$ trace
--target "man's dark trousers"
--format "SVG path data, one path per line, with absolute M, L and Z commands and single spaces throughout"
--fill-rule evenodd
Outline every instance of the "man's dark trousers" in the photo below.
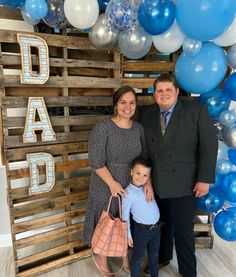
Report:
M 161 229 L 161 238 L 159 255 L 159 259 L 160 263 L 171 260 L 173 252 L 173 238 L 174 236 L 178 265 L 179 269 L 179 273 L 184 277 L 196 277 L 196 267 L 195 246 L 195 241 L 193 229 L 194 225 L 194 219 L 196 207 L 196 200 L 194 196 L 185 196 L 187 197 L 171 198 L 161 199 L 157 197 L 157 202 L 160 210 L 161 220 L 164 224 Z

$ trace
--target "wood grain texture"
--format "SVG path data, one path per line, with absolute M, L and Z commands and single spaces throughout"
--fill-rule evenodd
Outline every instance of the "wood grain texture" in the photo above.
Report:
M 198 277 L 236 277 L 236 242 L 227 242 L 222 240 L 215 234 L 215 241 L 213 249 L 196 249 L 197 261 Z M 60 276 L 67 277 L 86 277 L 90 276 L 95 277 L 100 277 L 101 275 L 97 270 L 95 266 L 91 257 L 86 258 L 79 260 L 79 256 L 76 261 L 72 264 L 57 268 L 49 272 L 38 275 L 38 276 L 43 277 L 56 277 Z M 1 277 L 15 277 L 12 249 L 10 248 L 0 248 L 0 257 Z M 166 267 L 161 269 L 159 272 L 159 277 L 176 277 L 180 276 L 178 273 L 176 256 L 174 252 L 174 257 L 170 264 Z M 111 265 L 113 270 L 118 269 L 118 262 L 112 261 Z M 129 274 L 122 272 L 116 276 L 122 277 L 126 277 L 130 276 Z M 140 276 L 145 277 L 149 275 L 147 275 L 143 274 Z M 33 272 L 36 274 L 31 276 L 35 276 L 38 272 Z M 89 251 L 87 254 L 89 255 Z

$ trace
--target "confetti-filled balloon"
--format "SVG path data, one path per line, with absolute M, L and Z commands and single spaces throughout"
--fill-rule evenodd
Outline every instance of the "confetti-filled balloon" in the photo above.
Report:
M 106 13 L 108 20 L 108 21 L 110 25 L 113 30 L 124 31 L 130 29 L 135 26 L 136 26 L 137 22 L 137 18 L 139 3 L 134 0 L 110 0 L 110 1 L 107 6 Z
M 67 23 L 64 12 L 64 0 L 47 0 L 48 10 L 47 14 L 43 19 L 45 23 L 49 26 L 53 28 L 63 28 Z

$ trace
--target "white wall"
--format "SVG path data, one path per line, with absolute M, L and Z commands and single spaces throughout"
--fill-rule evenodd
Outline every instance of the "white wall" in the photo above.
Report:
M 10 221 L 8 204 L 7 203 L 7 194 L 6 187 L 7 189 L 6 171 L 4 166 L 0 166 L 0 178 L 1 182 L 0 187 L 0 247 L 6 247 L 12 245 L 11 236 Z

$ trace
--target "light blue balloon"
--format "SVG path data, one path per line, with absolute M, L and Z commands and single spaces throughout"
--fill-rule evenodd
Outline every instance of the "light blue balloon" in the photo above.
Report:
M 218 89 L 218 88 L 202 94 L 201 94 L 199 98 L 198 99 L 200 103 L 206 103 L 208 108 L 209 115 L 213 118 L 217 118 L 220 114 L 223 111 L 227 109 L 228 109 L 229 106 L 231 101 L 227 93 L 225 93 L 222 89 Z
M 37 25 L 40 21 L 41 20 L 36 20 L 29 15 L 25 10 L 25 9 L 24 5 L 21 10 L 21 14 L 23 19 L 24 19 L 24 21 L 31 25 Z
M 206 42 L 202 44 L 202 48 L 198 54 L 194 56 L 190 56 L 183 53 L 178 57 L 175 67 L 175 74 L 179 85 L 185 90 L 192 93 L 204 93 L 216 88 L 223 79 L 227 69 L 227 64 L 226 57 L 222 48 L 210 42 Z
M 231 110 L 226 110 L 222 112 L 221 112 L 219 116 L 219 120 L 222 125 L 223 123 L 223 125 L 228 127 L 234 124 L 236 120 L 236 116 L 235 112 L 234 112 Z
M 139 24 L 143 27 L 146 32 L 151 35 L 159 35 L 163 33 L 169 29 L 173 23 L 175 19 L 175 5 L 173 1 L 174 0 L 147 0 L 142 2 L 139 8 L 138 15 Z
M 200 52 L 200 51 L 202 47 L 202 42 L 200 41 L 188 38 L 185 38 L 184 42 L 183 43 L 183 52 L 187 55 L 193 56 Z
M 233 166 L 231 162 L 230 161 L 225 159 L 220 159 L 222 160 L 218 160 L 216 166 L 216 173 L 222 175 L 229 174 L 227 173 L 231 172 Z
M 217 160 L 219 160 L 226 159 L 228 156 L 228 152 L 229 148 L 224 142 L 219 140 L 218 143 L 218 147 Z
M 224 92 L 225 90 L 228 94 L 230 98 L 231 99 L 235 101 L 236 101 L 236 72 L 235 72 L 230 75 L 229 75 L 225 81 L 224 86 Z
M 235 1 L 229 0 L 177 0 L 176 3 L 176 19 L 179 26 L 183 33 L 185 33 L 187 37 L 194 39 L 203 41 L 207 41 L 215 38 L 224 33 L 231 24 L 234 18 L 235 12 L 236 10 L 235 5 Z
M 45 17 L 48 11 L 48 7 L 46 2 L 44 1 L 46 0 L 26 0 L 25 5 L 25 9 L 26 13 L 30 15 L 30 17 L 34 19 L 35 20 L 39 20 Z
M 215 216 L 214 221 L 214 227 L 215 231 L 219 237 L 227 241 L 235 241 L 236 239 L 236 219 L 235 215 L 227 210 L 222 210 L 224 211 L 221 211 Z
M 148 34 L 147 34 L 139 25 L 132 29 L 121 32 L 120 31 L 119 38 L 119 43 L 118 41 L 119 48 L 122 54 L 131 59 L 137 59 L 141 58 L 147 54 L 151 47 L 152 43 L 152 36 Z
M 236 67 L 236 44 L 233 45 L 228 49 L 227 54 L 227 61 L 230 66 L 235 69 Z

